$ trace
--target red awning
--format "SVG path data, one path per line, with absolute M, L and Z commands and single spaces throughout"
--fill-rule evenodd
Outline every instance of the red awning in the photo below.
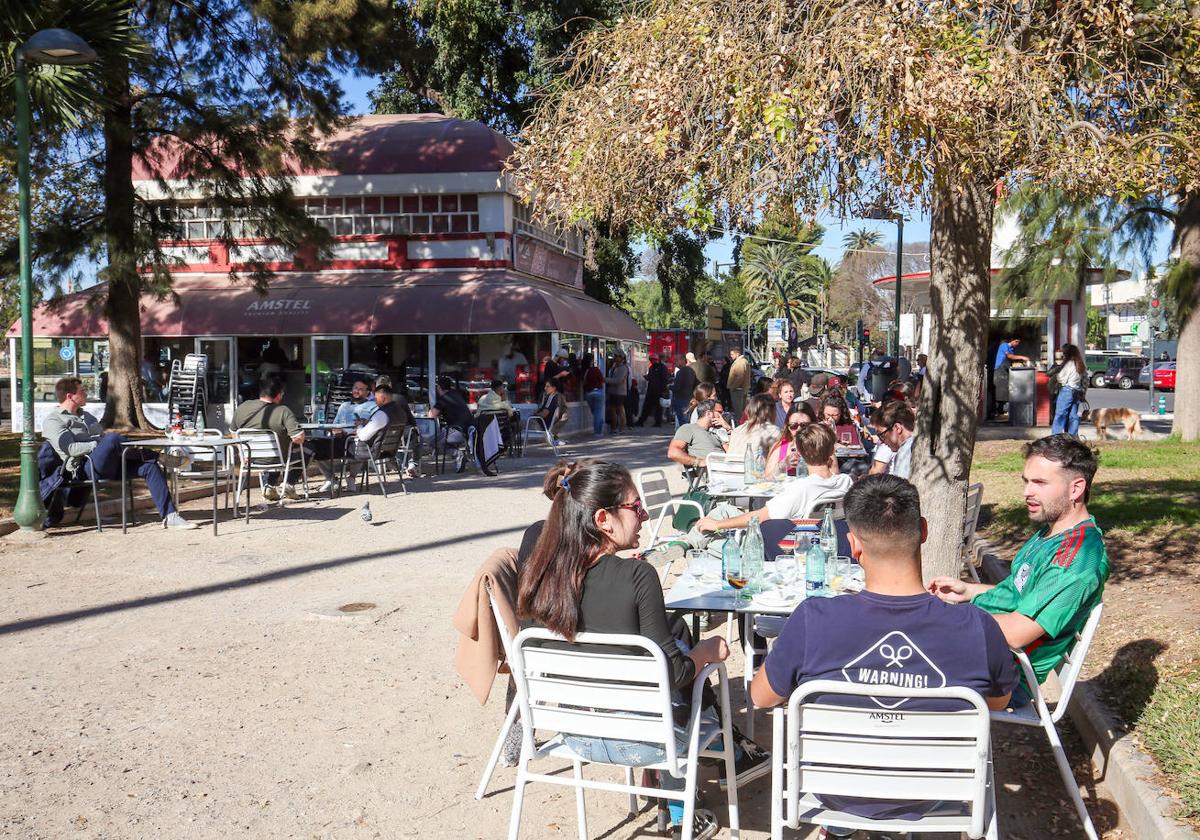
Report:
M 227 275 L 177 275 L 173 296 L 161 301 L 145 295 L 142 301 L 142 330 L 145 337 L 213 336 L 274 336 L 316 334 L 470 334 L 559 331 L 645 343 L 647 333 L 625 313 L 578 292 L 511 272 L 465 270 L 429 272 L 280 273 L 265 296 L 260 296 L 243 281 L 231 283 Z M 34 335 L 41 337 L 102 337 L 109 333 L 96 296 L 103 286 L 68 295 L 55 304 L 43 303 L 34 311 Z M 20 335 L 19 321 L 8 330 L 10 336 Z

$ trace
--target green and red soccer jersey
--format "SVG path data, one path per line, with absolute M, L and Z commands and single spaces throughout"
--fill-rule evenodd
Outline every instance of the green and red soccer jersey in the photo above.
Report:
M 1022 546 L 1011 566 L 1010 574 L 1002 583 L 972 599 L 975 605 L 993 614 L 1017 612 L 1037 622 L 1046 633 L 1025 648 L 1039 683 L 1058 665 L 1094 606 L 1100 602 L 1109 573 L 1109 565 L 1102 533 L 1093 518 L 1061 533 L 1046 536 L 1044 529 L 1033 536 Z

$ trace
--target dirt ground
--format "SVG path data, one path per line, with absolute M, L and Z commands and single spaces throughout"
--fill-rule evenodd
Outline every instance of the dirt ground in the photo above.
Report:
M 477 803 L 472 795 L 503 716 L 501 685 L 481 708 L 454 674 L 452 613 L 477 564 L 495 547 L 516 545 L 525 526 L 544 515 L 547 505 L 537 489 L 549 461 L 535 449 L 521 462 L 502 461 L 500 478 L 447 475 L 412 483 L 410 496 L 371 497 L 372 524 L 358 517 L 365 496 L 296 504 L 212 531 L 170 532 L 145 524 L 128 533 L 68 528 L 33 546 L 0 543 L 0 835 L 8 838 L 503 838 L 511 805 L 512 769 L 498 769 L 490 794 Z M 1044 744 L 1032 734 L 1001 732 L 995 749 L 1002 835 L 1015 840 L 1082 836 Z M 573 796 L 568 790 L 534 785 L 527 793 L 523 837 L 576 837 Z M 620 795 L 593 792 L 587 796 L 593 838 L 656 837 L 652 812 L 627 819 Z M 576 454 L 602 454 L 636 469 L 663 464 L 666 438 L 648 435 L 572 446 Z M 763 777 L 742 791 L 744 838 L 767 837 L 769 780 Z M 1098 824 L 1110 840 L 1129 837 L 1115 829 L 1115 808 L 1091 782 L 1090 768 L 1076 764 Z M 704 792 L 723 820 L 723 797 L 709 776 Z M 376 605 L 360 612 L 340 614 L 337 607 L 354 603 Z M 204 501 L 189 505 L 188 515 L 203 518 Z M 764 716 L 758 732 L 770 733 Z

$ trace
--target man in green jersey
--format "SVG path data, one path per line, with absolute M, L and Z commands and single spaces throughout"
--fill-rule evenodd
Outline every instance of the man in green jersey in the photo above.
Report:
M 1091 483 L 1098 465 L 1094 451 L 1070 435 L 1057 433 L 1025 445 L 1024 498 L 1030 520 L 1043 526 L 1023 545 L 1012 564 L 1009 577 L 997 585 L 967 583 L 948 576 L 931 580 L 928 590 L 950 604 L 970 602 L 994 615 L 1012 649 L 1024 649 L 1040 684 L 1060 662 L 1095 605 L 1099 603 L 1110 570 L 1102 533 L 1087 509 Z

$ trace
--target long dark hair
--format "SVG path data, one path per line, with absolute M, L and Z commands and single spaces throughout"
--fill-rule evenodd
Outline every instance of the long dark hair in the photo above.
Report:
M 1064 366 L 1069 363 L 1073 363 L 1081 377 L 1087 377 L 1087 371 L 1086 364 L 1078 347 L 1073 344 L 1067 343 L 1062 346 L 1063 362 Z
M 685 415 L 689 416 L 701 402 L 710 399 L 714 399 L 716 395 L 716 386 L 712 383 L 698 383 L 693 392 L 692 398 L 685 411 Z
M 753 428 L 760 425 L 773 424 L 776 418 L 776 411 L 775 402 L 769 394 L 763 393 L 752 396 L 747 403 L 746 414 L 748 427 Z
M 601 509 L 615 509 L 634 485 L 628 469 L 620 465 L 607 462 L 594 462 L 564 473 L 560 481 L 540 537 L 531 555 L 521 569 L 518 582 L 517 614 L 519 618 L 532 620 L 571 641 L 575 639 L 579 617 L 579 608 L 584 578 L 605 546 L 606 536 L 595 523 L 595 512 Z

